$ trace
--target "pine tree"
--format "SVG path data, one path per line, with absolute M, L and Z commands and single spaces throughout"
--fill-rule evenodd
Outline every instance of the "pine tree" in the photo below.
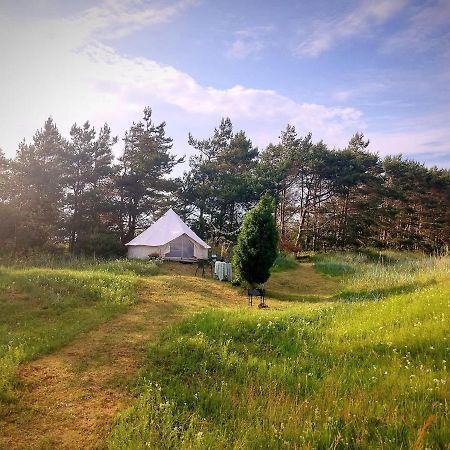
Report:
M 7 194 L 7 185 L 9 162 L 7 158 L 5 156 L 1 148 L 0 149 L 0 202 L 2 202 L 6 200 Z
M 376 225 L 384 193 L 382 173 L 383 172 L 379 156 L 368 151 L 369 141 L 365 141 L 363 133 L 356 133 L 350 140 L 348 146 L 344 150 L 336 152 L 336 166 L 337 170 L 335 203 L 336 209 L 335 221 L 336 243 L 339 247 L 352 246 L 365 246 L 377 244 Z
M 190 134 L 188 143 L 200 153 L 190 158 L 190 172 L 185 174 L 183 182 L 184 187 L 180 194 L 186 203 L 190 202 L 194 206 L 193 210 L 199 218 L 193 223 L 193 227 L 203 237 L 208 237 L 215 244 L 234 242 L 245 210 L 256 201 L 255 188 L 255 171 L 257 164 L 258 150 L 252 144 L 243 131 L 234 134 L 230 118 L 224 118 L 214 131 L 213 136 L 205 140 L 196 140 Z
M 276 204 L 275 212 L 276 222 L 279 227 L 280 233 L 280 244 L 281 248 L 289 247 L 288 240 L 288 221 L 293 216 L 292 188 L 298 174 L 298 168 L 296 162 L 299 150 L 304 144 L 310 141 L 310 134 L 304 139 L 298 138 L 297 133 L 294 126 L 288 124 L 286 128 L 281 134 L 279 145 L 270 144 L 262 154 L 258 167 L 258 177 L 259 185 L 257 190 L 264 192 L 269 192 L 274 196 Z
M 88 195 L 88 201 L 91 218 L 91 223 L 89 229 L 91 234 L 103 233 L 113 228 L 115 223 L 116 199 L 117 199 L 113 177 L 115 173 L 115 169 L 113 165 L 113 155 L 112 148 L 117 142 L 117 137 L 112 137 L 110 127 L 105 123 L 99 132 L 94 147 L 93 164 L 91 182 L 91 186 Z
M 70 214 L 66 225 L 69 237 L 69 249 L 73 252 L 85 242 L 94 234 L 103 230 L 104 226 L 101 215 L 112 210 L 111 199 L 113 190 L 111 180 L 113 170 L 112 165 L 112 147 L 116 142 L 116 138 L 111 137 L 110 128 L 105 124 L 100 131 L 97 140 L 95 129 L 86 121 L 83 126 L 73 125 L 70 132 L 71 140 L 67 147 L 64 160 L 65 169 L 64 174 L 64 179 L 66 191 L 65 205 Z
M 66 204 L 70 212 L 67 228 L 69 232 L 69 251 L 74 252 L 79 235 L 85 224 L 83 219 L 86 217 L 86 193 L 89 187 L 92 170 L 92 160 L 94 149 L 95 129 L 90 126 L 89 122 L 85 122 L 83 126 L 73 125 L 70 131 L 71 141 L 68 145 L 65 154 L 65 161 L 66 165 L 65 176 L 65 182 L 67 191 L 66 200 Z
M 247 282 L 253 287 L 257 284 L 265 283 L 270 278 L 270 270 L 277 256 L 278 234 L 273 216 L 274 210 L 273 198 L 266 194 L 261 199 L 256 206 L 249 211 L 246 215 L 240 230 L 236 246 L 233 251 L 233 261 L 235 269 L 240 277 Z
M 380 232 L 386 246 L 404 250 L 413 250 L 438 251 L 448 246 L 450 233 L 450 217 L 448 212 L 450 204 L 450 174 L 449 170 L 430 169 L 415 161 L 405 159 L 400 155 L 393 157 L 386 157 L 383 162 L 388 193 L 385 199 L 384 215 Z
M 16 210 L 10 205 L 10 174 L 9 172 L 10 162 L 4 155 L 3 151 L 0 148 L 0 228 L 0 244 L 2 249 L 7 248 L 13 244 L 14 232 L 14 228 L 16 220 L 15 216 Z
M 61 136 L 53 120 L 49 118 L 45 123 L 44 128 L 35 132 L 32 144 L 26 144 L 24 140 L 20 145 L 15 158 L 11 163 L 11 203 L 17 213 L 17 220 L 15 229 L 17 246 L 25 248 L 43 245 L 54 242 L 57 238 L 62 222 L 63 180 L 63 157 L 67 143 Z
M 117 180 L 120 199 L 119 224 L 123 244 L 134 238 L 138 226 L 145 224 L 140 222 L 159 214 L 167 205 L 168 196 L 178 188 L 177 183 L 167 177 L 171 172 L 174 166 L 182 162 L 184 158 L 177 158 L 170 153 L 172 146 L 172 139 L 166 136 L 165 121 L 156 126 L 151 119 L 152 111 L 148 106 L 144 111 L 143 121 L 133 124 L 126 134 L 124 139 L 125 145 L 124 152 L 120 160 L 119 174 Z

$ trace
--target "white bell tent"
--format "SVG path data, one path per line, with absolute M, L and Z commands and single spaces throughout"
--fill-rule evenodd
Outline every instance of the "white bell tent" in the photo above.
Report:
M 128 257 L 136 259 L 145 259 L 151 256 L 158 256 L 167 259 L 179 260 L 192 259 L 208 259 L 208 250 L 210 246 L 197 236 L 182 220 L 171 208 L 166 213 L 147 229 L 127 244 L 128 248 Z

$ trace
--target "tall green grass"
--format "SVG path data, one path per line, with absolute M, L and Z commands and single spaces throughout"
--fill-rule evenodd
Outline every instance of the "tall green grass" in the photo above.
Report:
M 108 441 L 109 448 L 200 449 L 216 448 L 243 449 L 352 448 L 356 449 L 447 448 L 450 442 L 450 425 L 448 405 L 450 379 L 447 371 L 450 343 L 448 312 L 450 308 L 450 280 L 446 275 L 448 261 L 419 262 L 415 278 L 435 281 L 410 290 L 386 293 L 377 303 L 363 295 L 361 301 L 338 301 L 332 306 L 312 311 L 297 306 L 281 311 L 243 311 L 239 314 L 222 311 L 207 311 L 190 318 L 165 332 L 158 343 L 149 348 L 148 361 L 136 386 L 137 403 L 119 417 Z M 349 263 L 353 270 L 342 286 L 355 292 L 381 280 L 384 285 L 404 283 L 394 275 L 390 277 L 369 271 L 370 261 L 363 271 L 357 259 L 355 264 Z M 400 269 L 401 261 L 391 263 L 392 270 L 406 275 L 407 269 Z
M 276 259 L 273 265 L 272 266 L 271 271 L 272 273 L 281 272 L 289 270 L 296 268 L 298 264 L 294 257 L 291 255 L 279 254 Z
M 433 284 L 450 277 L 450 257 L 426 257 L 415 254 L 389 253 L 339 253 L 316 256 L 315 265 L 318 271 L 329 276 L 341 277 L 341 289 L 338 295 L 341 299 L 354 300 L 374 300 L 381 299 L 393 294 L 405 292 L 411 292 L 421 287 Z
M 138 275 L 149 276 L 156 275 L 159 271 L 159 267 L 157 262 L 148 260 L 124 259 L 108 260 L 96 259 L 66 254 L 58 255 L 51 255 L 36 253 L 28 256 L 23 256 L 13 257 L 0 255 L 0 267 L 6 267 L 19 269 L 30 268 L 43 268 L 83 270 L 112 273 L 120 275 L 128 275 L 133 274 Z

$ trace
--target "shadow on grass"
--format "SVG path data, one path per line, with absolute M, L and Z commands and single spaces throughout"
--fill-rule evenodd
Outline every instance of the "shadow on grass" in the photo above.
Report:
M 266 293 L 266 298 L 273 299 L 281 301 L 294 302 L 317 303 L 326 301 L 332 297 L 328 297 L 323 295 L 311 294 L 306 294 L 290 293 L 267 290 Z
M 371 249 L 358 249 L 358 253 L 366 257 L 368 261 L 375 263 L 380 263 L 388 265 L 393 265 L 399 262 L 400 259 L 384 253 Z
M 364 290 L 355 292 L 353 291 L 343 291 L 335 295 L 333 298 L 339 300 L 352 301 L 369 300 L 379 300 L 389 296 L 410 293 L 422 288 L 436 284 L 436 280 L 433 279 L 425 282 L 420 282 L 408 283 L 393 287 L 380 288 L 376 289 Z
M 328 258 L 324 255 L 313 256 L 312 260 L 317 271 L 322 274 L 333 277 L 341 277 L 354 274 L 358 272 L 358 265 L 356 261 L 347 262 L 340 257 L 338 252 L 337 257 L 330 254 Z M 360 249 L 358 252 L 352 253 L 355 257 L 359 257 L 365 263 L 379 264 L 383 266 L 393 266 L 403 261 L 403 257 L 390 255 L 370 249 Z
M 321 274 L 333 277 L 341 277 L 345 275 L 350 275 L 355 273 L 356 271 L 352 265 L 341 262 L 322 262 L 317 260 L 314 262 L 317 272 L 321 273 Z
M 275 261 L 272 266 L 271 271 L 271 273 L 283 272 L 292 270 L 297 268 L 298 266 L 296 259 L 291 256 L 287 255 L 278 255 Z

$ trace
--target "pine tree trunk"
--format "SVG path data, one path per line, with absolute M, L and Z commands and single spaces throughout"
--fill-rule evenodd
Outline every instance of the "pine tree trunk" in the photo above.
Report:
M 281 236 L 281 241 L 284 243 L 286 239 L 286 196 L 287 198 L 286 191 L 286 187 L 283 187 L 282 194 L 282 198 L 280 212 L 280 216 Z
M 71 231 L 69 245 L 69 251 L 72 255 L 74 252 L 76 236 L 75 231 L 72 229 Z
M 347 236 L 348 213 L 349 205 L 349 192 L 347 192 L 344 199 L 343 215 L 341 228 L 340 243 L 340 247 L 343 247 L 345 244 Z
M 135 237 L 136 229 L 136 216 L 135 214 L 131 214 L 129 217 L 128 235 L 128 239 L 131 240 Z
M 72 255 L 75 251 L 75 248 L 77 233 L 79 230 L 79 224 L 78 197 L 78 193 L 75 187 L 74 192 L 74 210 L 72 218 L 72 224 L 70 232 L 69 251 Z
M 299 223 L 298 230 L 295 242 L 295 246 L 298 254 L 302 251 L 301 241 L 303 237 L 304 231 L 304 226 L 307 213 L 306 209 L 304 209 L 301 214 L 300 220 Z

